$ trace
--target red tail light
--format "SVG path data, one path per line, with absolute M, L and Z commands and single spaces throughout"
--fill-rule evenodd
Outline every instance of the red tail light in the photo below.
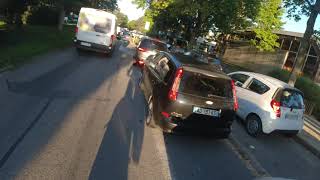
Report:
M 239 107 L 238 100 L 236 94 L 236 90 L 234 81 L 232 80 L 231 82 L 233 95 L 234 105 L 234 111 L 237 111 Z
M 178 91 L 181 79 L 183 74 L 183 70 L 182 68 L 178 68 L 178 70 L 176 72 L 174 81 L 172 86 L 169 92 L 168 96 L 170 100 L 174 101 L 176 100 L 178 95 Z
M 75 30 L 76 35 L 78 32 L 78 27 L 76 25 Z
M 277 117 L 281 117 L 281 111 L 280 106 L 281 106 L 280 102 L 277 101 L 273 99 L 270 104 Z
M 166 112 L 161 112 L 161 113 L 165 118 L 169 118 L 170 116 L 170 114 Z
M 146 52 L 147 50 L 147 49 L 139 47 L 138 50 L 142 52 Z
M 113 43 L 113 41 L 114 41 L 116 36 L 115 35 L 111 35 L 111 40 L 110 38 L 111 41 L 109 47 L 112 47 Z
M 139 60 L 137 61 L 139 66 L 144 66 L 144 61 L 143 60 Z

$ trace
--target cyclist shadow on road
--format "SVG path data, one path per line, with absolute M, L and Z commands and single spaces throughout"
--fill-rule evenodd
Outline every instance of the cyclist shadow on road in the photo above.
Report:
M 129 168 L 129 164 L 138 164 L 139 162 L 144 135 L 144 128 L 145 108 L 145 102 L 143 96 L 136 83 L 136 81 L 131 78 L 124 96 L 119 102 L 115 108 L 112 116 L 110 120 L 107 124 L 107 128 L 91 170 L 89 179 L 128 179 Z

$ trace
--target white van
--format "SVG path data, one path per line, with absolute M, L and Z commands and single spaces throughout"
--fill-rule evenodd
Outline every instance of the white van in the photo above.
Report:
M 89 8 L 81 8 L 76 29 L 76 35 L 74 40 L 75 46 L 79 49 L 83 49 L 106 53 L 111 54 L 115 48 L 116 40 L 116 15 L 101 10 Z

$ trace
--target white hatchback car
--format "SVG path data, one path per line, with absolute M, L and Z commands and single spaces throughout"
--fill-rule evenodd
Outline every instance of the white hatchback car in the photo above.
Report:
M 261 74 L 249 72 L 234 72 L 229 74 L 229 75 L 235 82 L 239 106 L 237 114 L 240 118 L 244 120 L 246 129 L 249 135 L 256 136 L 263 132 L 264 133 L 268 134 L 275 131 L 279 131 L 291 136 L 296 135 L 303 127 L 304 104 L 303 97 L 303 93 L 297 89 L 288 85 L 288 84 L 277 79 Z

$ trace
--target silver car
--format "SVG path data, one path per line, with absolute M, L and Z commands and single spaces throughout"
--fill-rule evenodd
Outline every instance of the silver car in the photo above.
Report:
M 134 56 L 135 63 L 140 64 L 138 65 L 143 65 L 148 57 L 155 54 L 160 51 L 168 51 L 168 49 L 166 43 L 160 41 L 155 39 L 147 38 L 143 38 L 138 45 Z

